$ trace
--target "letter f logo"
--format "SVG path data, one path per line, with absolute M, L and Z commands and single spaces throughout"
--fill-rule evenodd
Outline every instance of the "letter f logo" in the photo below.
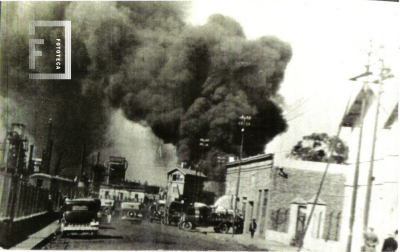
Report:
M 38 44 L 44 44 L 44 39 L 29 39 L 29 69 L 35 69 L 35 58 L 38 56 L 42 56 L 42 51 L 36 51 L 35 49 L 35 45 Z

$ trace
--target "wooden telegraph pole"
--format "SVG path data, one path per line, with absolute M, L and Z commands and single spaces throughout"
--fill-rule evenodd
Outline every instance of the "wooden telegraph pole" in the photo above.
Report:
M 357 154 L 356 164 L 353 183 L 353 192 L 352 196 L 351 207 L 349 227 L 349 232 L 346 249 L 347 252 L 351 252 L 352 241 L 353 235 L 353 230 L 355 219 L 356 202 L 357 198 L 358 182 L 359 173 L 360 159 L 362 140 L 363 126 L 365 114 L 366 104 L 366 86 L 369 80 L 368 76 L 370 75 L 370 59 L 372 52 L 371 49 L 368 53 L 368 62 L 366 66 L 366 80 L 363 84 L 362 90 L 363 94 L 360 116 L 360 127 L 358 147 Z
M 385 75 L 389 69 L 384 67 L 384 61 L 381 57 L 380 62 L 381 60 L 381 69 L 379 83 L 379 88 L 377 100 L 377 104 L 375 116 L 375 120 L 373 138 L 371 155 L 370 160 L 370 166 L 368 174 L 367 189 L 365 203 L 364 211 L 363 228 L 364 232 L 366 232 L 368 225 L 369 215 L 371 196 L 373 176 L 373 172 L 375 156 L 375 148 L 377 137 L 378 121 L 379 113 L 381 98 L 382 88 L 383 84 L 383 80 L 389 78 L 393 77 L 393 75 Z
M 232 236 L 233 239 L 234 235 L 234 226 L 236 218 L 237 210 L 237 204 L 239 192 L 240 179 L 241 173 L 242 151 L 243 151 L 244 131 L 245 127 L 250 125 L 251 116 L 246 116 L 242 115 L 239 119 L 240 119 L 239 126 L 240 124 L 242 128 L 241 131 L 242 135 L 241 142 L 240 151 L 239 164 L 238 177 L 236 190 L 236 194 L 234 199 L 235 203 L 234 213 L 233 217 Z

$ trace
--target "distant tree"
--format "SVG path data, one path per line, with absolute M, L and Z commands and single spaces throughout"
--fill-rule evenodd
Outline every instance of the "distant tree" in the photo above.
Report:
M 331 161 L 331 163 L 342 164 L 348 159 L 348 153 L 349 149 L 341 139 L 336 137 L 337 136 L 330 137 L 325 133 L 313 133 L 312 135 L 306 136 L 293 147 L 291 153 L 288 155 L 290 158 L 299 159 L 306 161 L 326 162 Z M 333 149 L 332 155 L 330 154 Z

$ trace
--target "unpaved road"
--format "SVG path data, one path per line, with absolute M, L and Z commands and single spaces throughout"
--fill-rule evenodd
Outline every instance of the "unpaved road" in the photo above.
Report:
M 96 238 L 90 235 L 70 235 L 66 237 L 54 236 L 45 246 L 39 249 L 62 250 L 187 250 L 196 250 L 241 251 L 260 250 L 253 246 L 248 247 L 231 240 L 231 235 L 227 234 L 226 235 L 195 231 L 192 232 L 181 230 L 174 226 L 166 226 L 159 223 L 151 223 L 145 220 L 140 224 L 134 224 L 116 219 L 109 225 L 101 225 L 99 234 Z

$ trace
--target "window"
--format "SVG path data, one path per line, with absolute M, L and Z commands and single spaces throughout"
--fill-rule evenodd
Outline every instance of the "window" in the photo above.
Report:
M 109 191 L 105 191 L 105 199 L 109 199 L 110 198 Z
M 241 211 L 242 211 L 243 218 L 246 218 L 246 211 L 247 201 L 247 197 L 243 197 L 242 207 Z
M 38 187 L 42 187 L 43 183 L 43 180 L 42 179 L 38 179 L 37 182 L 36 186 Z
M 260 210 L 260 206 L 262 198 L 262 190 L 259 190 L 259 195 L 258 199 L 257 206 L 256 218 L 258 218 Z
M 73 206 L 72 207 L 72 211 L 86 211 L 88 210 L 88 206 L 84 205 L 75 205 Z
M 183 176 L 180 174 L 173 174 L 172 180 L 175 181 L 183 181 Z
M 268 201 L 268 190 L 264 190 L 264 195 L 263 206 L 266 206 Z

